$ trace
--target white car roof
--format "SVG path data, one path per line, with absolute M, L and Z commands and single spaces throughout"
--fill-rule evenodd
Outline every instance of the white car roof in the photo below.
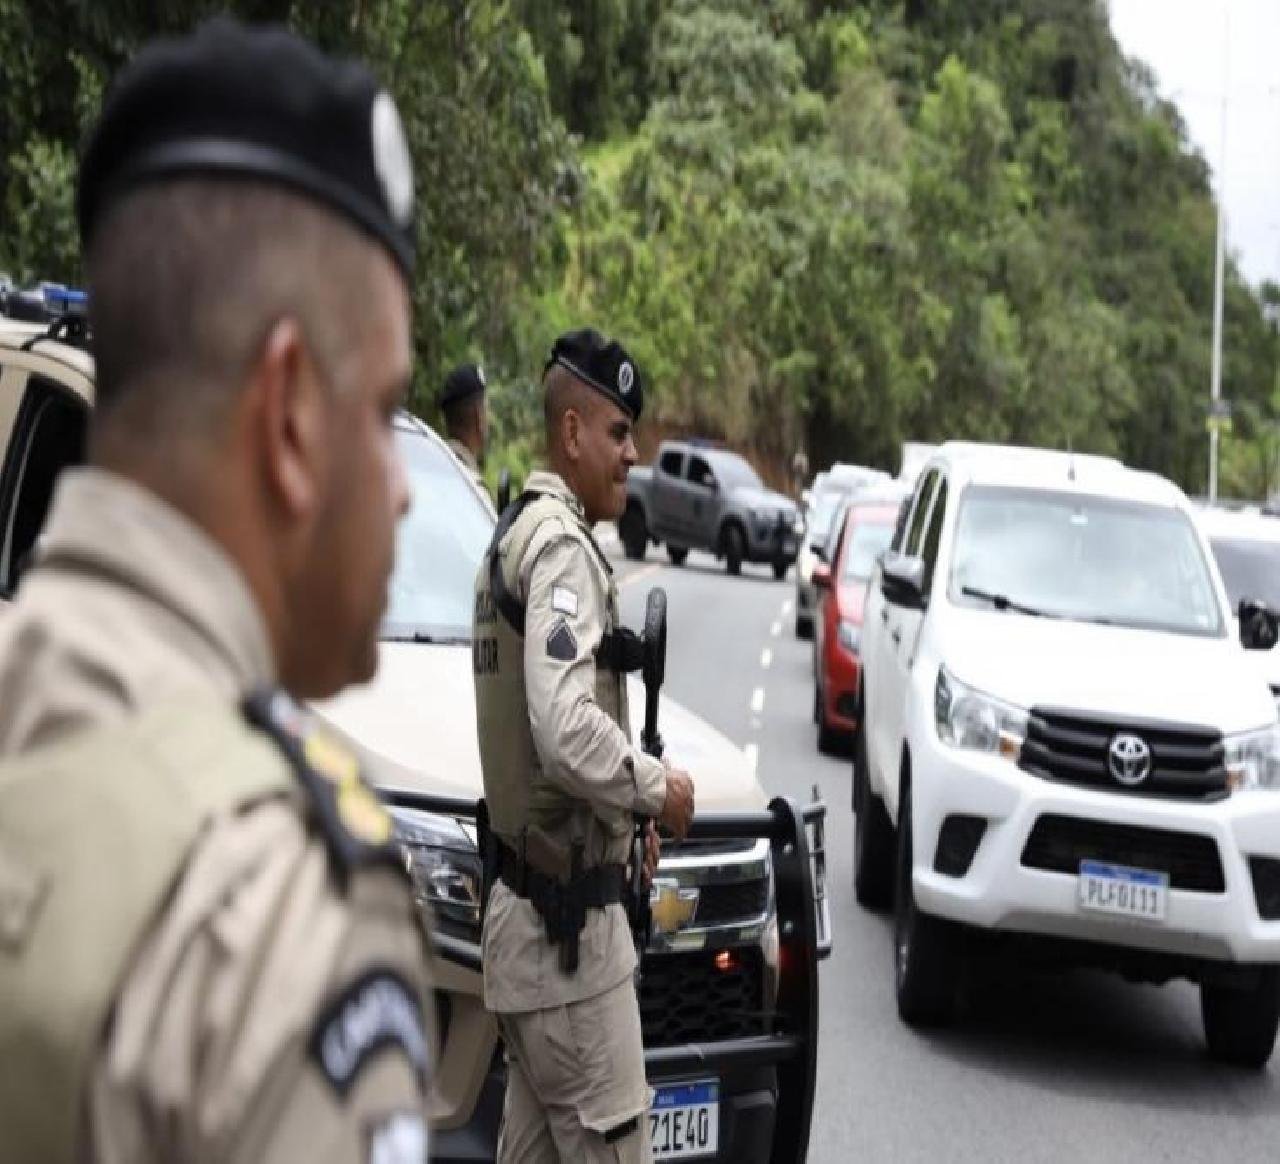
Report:
M 1092 496 L 1102 496 L 1186 509 L 1188 505 L 1185 495 L 1173 482 L 1151 472 L 1129 468 L 1115 458 L 1057 450 L 965 442 L 946 442 L 930 459 L 925 468 L 940 464 L 947 466 L 956 487 L 968 484 L 1045 489 Z
M 1207 537 L 1275 543 L 1280 543 L 1280 518 L 1259 513 L 1205 505 L 1196 507 L 1193 515 Z

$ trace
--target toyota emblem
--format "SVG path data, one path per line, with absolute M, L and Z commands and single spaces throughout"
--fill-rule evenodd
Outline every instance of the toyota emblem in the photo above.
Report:
M 1151 773 L 1151 751 L 1146 742 L 1136 735 L 1129 733 L 1121 733 L 1112 738 L 1108 751 L 1108 766 L 1111 774 L 1117 782 L 1127 786 L 1136 786 L 1144 782 Z

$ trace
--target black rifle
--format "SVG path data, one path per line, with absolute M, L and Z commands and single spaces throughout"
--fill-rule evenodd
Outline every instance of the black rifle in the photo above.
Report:
M 646 703 L 644 724 L 641 735 L 641 747 L 648 755 L 662 759 L 664 746 L 658 727 L 659 697 L 665 674 L 667 634 L 667 604 L 665 590 L 655 587 L 648 595 L 644 629 L 642 674 L 645 686 Z M 644 862 L 650 818 L 637 814 L 632 849 L 630 897 L 628 908 L 629 919 L 638 953 L 641 957 L 650 940 L 652 923 L 649 889 L 644 880 Z

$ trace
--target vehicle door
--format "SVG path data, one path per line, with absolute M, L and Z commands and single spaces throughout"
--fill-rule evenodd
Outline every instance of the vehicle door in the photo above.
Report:
M 867 743 L 871 761 L 880 777 L 879 784 L 888 805 L 896 805 L 899 762 L 901 753 L 903 717 L 902 702 L 906 694 L 906 659 L 914 640 L 910 637 L 918 625 L 906 608 L 886 601 L 880 588 L 881 569 L 877 569 L 872 588 L 876 608 L 868 604 L 864 629 L 872 617 L 879 623 L 875 636 L 877 656 L 868 662 L 872 669 L 872 677 L 866 686 Z M 899 552 L 912 557 L 919 554 L 935 489 L 941 472 L 934 468 L 924 475 L 917 487 Z
M 685 503 L 683 478 L 686 455 L 682 449 L 667 447 L 661 450 L 652 475 L 649 519 L 652 533 L 660 540 L 664 541 L 681 535 L 681 513 Z
M 685 509 L 686 535 L 692 544 L 706 547 L 714 544 L 722 497 L 721 485 L 707 459 L 694 452 L 689 458 L 686 473 Z
M 22 570 L 27 566 L 48 513 L 56 480 L 64 468 L 84 461 L 89 406 L 79 387 L 73 387 L 56 376 L 56 365 L 26 353 L 0 352 L 0 441 L 4 442 L 0 463 L 0 600 L 9 601 L 16 590 Z M 48 362 L 49 369 L 33 370 Z

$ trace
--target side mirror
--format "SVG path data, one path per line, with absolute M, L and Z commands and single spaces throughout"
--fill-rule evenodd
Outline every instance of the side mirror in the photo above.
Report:
M 815 562 L 811 577 L 812 585 L 819 590 L 829 590 L 832 586 L 832 580 L 831 567 L 823 560 Z
M 892 604 L 912 609 L 923 609 L 925 604 L 923 591 L 924 561 L 919 557 L 888 551 L 882 559 L 881 591 L 885 599 Z
M 823 563 L 827 563 L 827 551 L 825 543 L 820 541 L 810 542 L 810 547 L 817 561 Z
M 1239 604 L 1238 611 L 1241 645 L 1248 650 L 1271 650 L 1280 640 L 1280 622 L 1275 615 L 1264 603 L 1250 599 L 1242 599 Z

